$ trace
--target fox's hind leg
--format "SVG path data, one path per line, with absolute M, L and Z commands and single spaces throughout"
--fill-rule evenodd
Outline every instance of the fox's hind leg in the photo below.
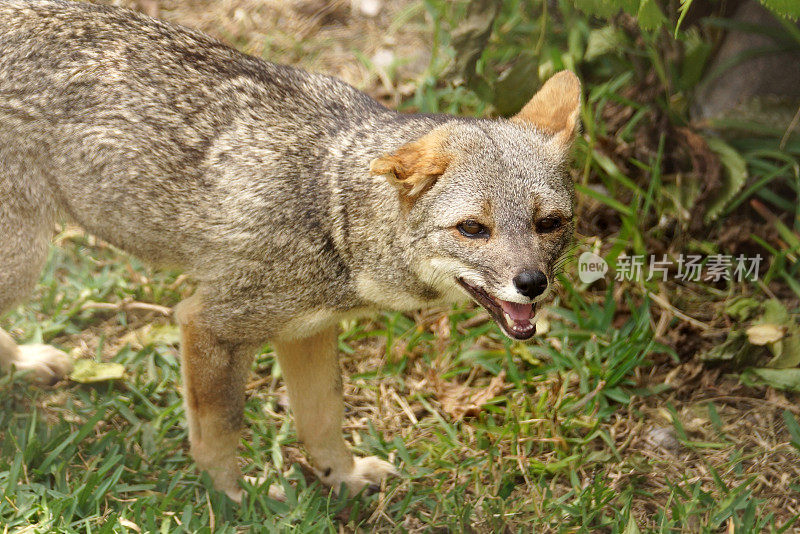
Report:
M 12 165 L 15 160 L 12 155 L 4 152 L 0 146 L 0 223 L 0 316 L 24 299 L 36 284 L 47 255 L 48 245 L 52 234 L 55 209 L 45 195 L 44 188 L 40 191 L 35 188 L 35 184 L 25 183 L 21 173 L 16 173 Z M 0 368 L 6 371 L 13 365 L 16 369 L 29 372 L 30 377 L 41 383 L 54 383 L 63 378 L 72 368 L 71 359 L 63 352 L 47 345 L 35 344 L 18 346 L 8 333 L 0 329 Z
M 237 459 L 237 448 L 244 419 L 245 386 L 255 351 L 253 346 L 227 341 L 219 337 L 211 325 L 214 321 L 207 317 L 201 289 L 195 295 L 180 303 L 174 312 L 181 329 L 181 367 L 183 379 L 183 394 L 188 422 L 189 437 L 192 456 L 200 469 L 209 473 L 217 490 L 223 491 L 234 501 L 241 501 L 242 490 L 239 485 L 240 471 Z

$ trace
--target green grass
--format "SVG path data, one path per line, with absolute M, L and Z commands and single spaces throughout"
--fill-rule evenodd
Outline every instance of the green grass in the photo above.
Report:
M 745 532 L 757 532 L 784 524 L 762 506 L 767 497 L 753 488 L 752 457 L 775 452 L 739 446 L 720 429 L 712 439 L 687 438 L 687 429 L 674 428 L 682 449 L 709 465 L 708 480 L 659 468 L 670 456 L 632 447 L 628 436 L 616 434 L 623 416 L 632 419 L 631 427 L 656 423 L 650 408 L 661 403 L 666 387 L 637 378 L 636 369 L 650 369 L 651 359 L 672 351 L 654 342 L 646 303 L 622 325 L 611 326 L 617 314 L 611 288 L 602 302 L 587 303 L 579 293 L 568 294 L 549 311 L 550 329 L 539 344 L 510 343 L 490 322 L 461 333 L 457 326 L 475 315 L 473 310 L 438 310 L 436 317 L 445 330 L 427 331 L 403 315 L 385 315 L 376 321 L 348 324 L 340 339 L 348 383 L 348 435 L 357 450 L 394 459 L 403 472 L 379 494 L 352 499 L 334 496 L 305 476 L 299 463 L 292 425 L 282 402 L 279 375 L 267 346 L 254 365 L 263 386 L 250 392 L 246 408 L 247 431 L 241 450 L 247 475 L 266 473 L 289 491 L 287 503 L 273 501 L 257 488 L 250 488 L 241 508 L 210 488 L 208 478 L 197 474 L 188 455 L 174 332 L 167 327 L 150 331 L 152 342 L 123 343 L 127 330 L 139 331 L 148 320 L 168 324 L 151 313 L 77 310 L 88 301 L 123 302 L 133 300 L 173 305 L 189 290 L 171 274 L 157 275 L 106 246 L 90 249 L 81 235 L 62 239 L 62 248 L 54 248 L 45 278 L 31 304 L 10 315 L 3 324 L 15 331 L 42 332 L 44 339 L 89 356 L 125 364 L 124 380 L 93 385 L 67 384 L 52 390 L 31 387 L 17 376 L 0 378 L 0 522 L 11 531 L 123 532 L 135 525 L 143 532 L 305 531 L 338 531 L 339 526 L 367 531 L 524 531 L 534 525 L 542 531 L 623 532 L 635 520 L 660 532 L 706 524 L 709 533 L 731 521 Z M 478 387 L 502 373 L 507 387 L 474 416 L 459 420 L 443 410 L 442 394 L 468 378 Z M 642 522 L 636 507 L 661 502 L 664 508 Z M 415 425 L 391 394 L 392 390 L 407 403 Z M 796 460 L 796 449 L 780 449 Z M 682 417 L 671 410 L 677 426 Z
M 510 342 L 475 308 L 429 310 L 412 315 L 392 314 L 343 324 L 340 340 L 346 397 L 345 435 L 357 452 L 391 459 L 402 471 L 375 495 L 335 496 L 308 476 L 271 349 L 266 345 L 255 359 L 246 408 L 247 427 L 240 449 L 244 472 L 284 486 L 287 502 L 272 501 L 262 489 L 249 487 L 241 507 L 215 491 L 190 459 L 181 400 L 176 327 L 156 306 L 130 306 L 131 302 L 171 307 L 192 293 L 192 282 L 174 272 L 158 272 L 69 227 L 59 235 L 34 297 L 0 321 L 19 341 L 52 343 L 80 357 L 123 364 L 127 373 L 122 380 L 91 385 L 64 383 L 53 389 L 32 387 L 19 375 L 0 375 L 0 525 L 4 532 L 532 532 L 779 532 L 796 530 L 800 504 L 800 413 L 795 392 L 743 385 L 732 362 L 710 363 L 698 357 L 732 331 L 746 328 L 725 306 L 739 296 L 780 299 L 796 321 L 800 246 L 798 207 L 800 144 L 787 130 L 741 118 L 715 123 L 720 138 L 692 129 L 688 109 L 710 48 L 697 28 L 644 33 L 623 18 L 589 19 L 569 3 L 505 1 L 476 67 L 475 87 L 450 83 L 451 36 L 467 14 L 466 3 L 429 0 L 404 7 L 393 29 L 423 27 L 434 43 L 424 74 L 406 81 L 398 68 L 390 78 L 415 84 L 402 109 L 490 116 L 515 91 L 533 91 L 542 77 L 562 68 L 578 70 L 584 83 L 583 132 L 574 151 L 579 236 L 573 254 L 592 249 L 613 263 L 620 254 L 734 253 L 736 247 L 765 254 L 766 266 L 760 283 L 599 282 L 581 285 L 571 264 L 564 265 L 559 295 L 546 310 L 535 342 Z M 692 158 L 709 157 L 700 141 L 689 142 L 684 126 L 700 136 L 719 163 L 723 186 L 711 197 L 698 202 L 700 174 Z M 245 28 L 228 39 L 258 50 L 258 36 Z M 318 65 L 326 52 L 311 37 L 303 46 Z M 526 72 L 536 73 L 525 88 L 503 81 Z M 699 230 L 689 219 L 695 208 L 701 213 Z M 741 228 L 739 237 L 722 239 L 731 227 Z M 597 46 L 613 36 L 614 47 Z M 679 13 L 664 12 L 674 23 Z

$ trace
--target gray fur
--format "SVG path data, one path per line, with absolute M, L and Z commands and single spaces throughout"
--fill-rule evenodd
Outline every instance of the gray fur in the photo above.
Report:
M 455 277 L 464 277 L 493 294 L 504 291 L 521 268 L 537 268 L 552 276 L 553 265 L 571 238 L 573 189 L 565 169 L 565 150 L 552 135 L 523 122 L 459 118 L 446 115 L 403 115 L 390 110 L 340 80 L 247 56 L 203 34 L 125 10 L 91 4 L 54 0 L 0 0 L 0 314 L 22 300 L 36 282 L 59 211 L 104 240 L 153 264 L 182 268 L 198 281 L 198 300 L 183 312 L 185 324 L 200 324 L 211 334 L 194 334 L 198 348 L 213 346 L 216 353 L 236 354 L 266 341 L 304 338 L 337 323 L 341 318 L 387 308 L 406 310 L 430 303 L 468 299 Z M 433 131 L 446 132 L 443 149 L 453 158 L 443 175 L 408 209 L 404 209 L 399 192 L 386 176 L 372 176 L 369 163 Z M 456 223 L 487 211 L 494 227 L 492 240 L 468 240 L 455 231 Z M 534 231 L 534 221 L 556 210 L 566 218 L 565 229 L 546 235 Z M 12 340 L 0 330 L 0 364 L 16 363 Z M 32 359 L 53 359 L 37 352 Z
M 530 229 L 531 209 L 545 199 L 571 212 L 570 186 L 561 168 L 563 155 L 546 153 L 542 134 L 504 121 L 481 121 L 444 116 L 398 115 L 340 80 L 248 57 L 200 33 L 128 11 L 89 4 L 49 0 L 1 0 L 0 7 L 0 150 L 3 160 L 0 188 L 17 210 L 34 211 L 38 232 L 52 222 L 56 206 L 86 229 L 118 247 L 152 263 L 184 268 L 200 281 L 227 331 L 254 341 L 274 336 L 277 326 L 307 310 L 330 308 L 340 311 L 380 308 L 381 303 L 365 302 L 353 288 L 359 271 L 424 301 L 438 300 L 440 292 L 408 268 L 423 255 L 442 255 L 440 247 L 498 277 L 531 263 L 550 265 L 564 244 L 542 251 Z M 443 124 L 452 125 L 452 145 L 468 156 L 441 180 L 406 220 L 400 212 L 394 187 L 369 175 L 369 161 Z M 444 206 L 457 210 L 475 190 L 490 201 L 512 231 L 489 263 L 441 236 L 431 224 Z M 35 272 L 41 262 L 31 260 L 27 267 Z

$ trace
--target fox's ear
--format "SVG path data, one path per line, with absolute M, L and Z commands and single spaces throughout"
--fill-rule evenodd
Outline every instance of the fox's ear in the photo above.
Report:
M 555 141 L 564 146 L 570 144 L 578 128 L 578 120 L 580 111 L 581 85 L 576 75 L 569 71 L 561 71 L 551 77 L 511 121 L 531 124 L 546 133 L 554 136 Z
M 420 196 L 434 185 L 437 180 L 446 170 L 452 159 L 445 149 L 447 132 L 437 129 L 416 140 L 402 146 L 393 153 L 382 156 L 373 160 L 370 165 L 370 170 L 373 175 L 386 175 L 388 179 L 397 189 L 404 207 L 409 208 Z

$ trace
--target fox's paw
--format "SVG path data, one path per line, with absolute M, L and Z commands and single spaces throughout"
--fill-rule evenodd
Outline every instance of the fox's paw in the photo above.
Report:
M 227 497 L 237 504 L 241 504 L 243 499 L 244 491 L 241 487 L 234 488 L 230 488 L 223 490 Z
M 18 355 L 12 363 L 20 371 L 28 371 L 31 378 L 38 383 L 51 385 L 66 377 L 71 371 L 73 367 L 72 357 L 50 345 L 36 344 L 18 346 Z
M 233 501 L 238 504 L 242 503 L 245 492 L 237 480 L 234 485 L 220 486 L 216 488 L 222 491 Z M 282 501 L 286 501 L 286 496 L 285 492 L 281 486 L 276 484 L 270 484 L 267 490 L 269 497 L 275 500 Z M 261 477 L 243 476 L 242 480 L 255 487 L 261 492 L 266 482 L 266 477 Z
M 390 475 L 397 475 L 398 471 L 393 464 L 373 456 L 362 458 L 355 457 L 353 467 L 350 472 L 321 472 L 317 473 L 322 482 L 331 487 L 337 494 L 342 484 L 347 487 L 350 495 L 356 495 L 365 488 L 369 491 L 377 491 L 380 487 L 381 482 Z

